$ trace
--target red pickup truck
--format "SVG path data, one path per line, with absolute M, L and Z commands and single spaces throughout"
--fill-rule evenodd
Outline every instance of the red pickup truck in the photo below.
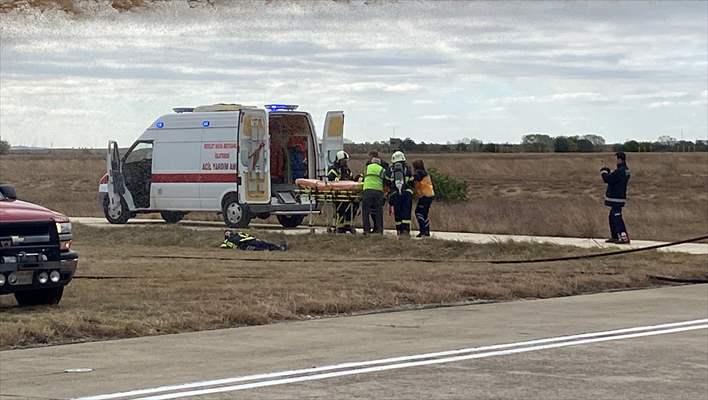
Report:
M 13 294 L 20 305 L 58 304 L 61 299 L 64 288 L 73 278 L 78 262 L 78 253 L 71 251 L 72 234 L 71 223 L 66 216 L 34 204 L 18 200 L 13 186 L 0 184 L 0 295 Z

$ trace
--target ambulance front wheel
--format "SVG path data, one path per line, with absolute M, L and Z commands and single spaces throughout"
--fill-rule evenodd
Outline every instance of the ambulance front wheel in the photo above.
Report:
M 282 227 L 289 228 L 294 228 L 302 224 L 305 216 L 303 215 L 278 215 L 277 218 Z
M 251 216 L 247 206 L 238 203 L 237 196 L 225 198 L 222 212 L 225 224 L 231 228 L 243 228 L 248 226 L 251 220 Z
M 104 215 L 107 221 L 112 224 L 123 224 L 127 223 L 132 216 L 128 209 L 127 205 L 123 199 L 121 199 L 121 205 L 120 209 L 116 210 L 110 210 L 109 203 L 109 198 L 105 195 L 103 203 L 103 209 Z

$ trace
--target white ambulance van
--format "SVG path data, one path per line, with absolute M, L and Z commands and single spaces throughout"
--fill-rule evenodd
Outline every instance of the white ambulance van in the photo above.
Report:
M 167 223 L 176 223 L 191 211 L 215 212 L 223 215 L 224 222 L 230 227 L 247 227 L 253 218 L 267 218 L 273 214 L 284 227 L 297 227 L 310 212 L 319 212 L 319 205 L 298 194 L 295 178 L 323 179 L 327 165 L 333 163 L 336 152 L 343 149 L 344 112 L 331 110 L 326 115 L 322 140 L 318 140 L 311 115 L 297 110 L 296 105 L 270 104 L 262 108 L 242 106 L 237 104 L 217 104 L 192 108 L 174 108 L 175 113 L 159 116 L 121 156 L 117 142 L 109 141 L 107 157 L 107 173 L 99 183 L 99 202 L 109 223 L 123 224 L 138 214 L 158 212 Z

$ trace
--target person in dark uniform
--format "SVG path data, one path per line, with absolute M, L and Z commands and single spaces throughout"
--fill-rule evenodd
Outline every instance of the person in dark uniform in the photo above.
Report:
M 335 201 L 336 215 L 336 233 L 356 233 L 352 220 L 357 211 L 357 204 L 350 201 Z M 327 174 L 327 180 L 331 182 L 344 181 L 351 181 L 356 180 L 348 166 L 349 155 L 344 150 L 337 152 L 335 162 L 329 168 Z
M 232 232 L 228 230 L 224 232 L 224 240 L 220 247 L 227 249 L 232 249 L 237 248 L 241 250 L 262 251 L 287 251 L 287 244 L 278 245 L 261 240 L 258 239 L 245 232 Z
M 406 163 L 405 153 L 397 151 L 392 154 L 391 160 L 391 164 L 386 174 L 387 185 L 390 189 L 389 196 L 389 204 L 394 208 L 394 216 L 398 237 L 410 237 L 410 232 L 411 218 L 414 188 L 414 184 L 412 171 Z
M 606 166 L 601 169 L 601 174 L 603 181 L 607 184 L 607 188 L 604 200 L 606 206 L 610 207 L 609 220 L 609 224 L 611 236 L 606 242 L 610 243 L 625 244 L 629 244 L 630 240 L 622 215 L 622 208 L 625 206 L 627 197 L 627 188 L 630 177 L 630 172 L 626 162 L 626 153 L 617 151 L 616 156 L 617 167 L 613 172 Z

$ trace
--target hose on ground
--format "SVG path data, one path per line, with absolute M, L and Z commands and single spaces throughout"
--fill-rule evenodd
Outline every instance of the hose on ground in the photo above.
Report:
M 615 256 L 646 251 L 675 246 L 682 244 L 696 242 L 708 239 L 708 235 L 703 235 L 697 237 L 656 245 L 639 248 L 630 249 L 580 255 L 546 258 L 514 260 L 454 260 L 420 259 L 414 258 L 402 259 L 398 261 L 406 261 L 430 263 L 454 262 L 455 263 L 477 263 L 500 264 L 521 264 L 566 261 Z M 244 258 L 220 257 L 212 257 L 177 255 L 148 255 L 146 256 L 129 256 L 135 258 L 180 259 L 187 259 L 229 261 L 283 262 L 286 263 L 296 262 L 302 260 L 292 259 Z M 149 277 L 132 276 L 99 276 L 78 275 L 73 279 L 138 279 L 140 278 L 149 279 Z M 367 262 L 378 263 L 387 262 L 390 260 L 372 259 L 332 259 L 328 260 L 318 260 L 318 262 L 336 263 L 343 262 Z M 673 281 L 681 283 L 680 278 L 657 277 L 651 276 L 653 278 L 659 280 Z M 704 283 L 708 280 L 696 279 L 692 282 L 687 281 L 684 283 Z

